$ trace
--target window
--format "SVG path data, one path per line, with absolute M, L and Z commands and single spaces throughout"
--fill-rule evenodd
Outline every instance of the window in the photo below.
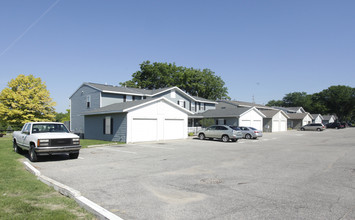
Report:
M 178 103 L 178 105 L 185 108 L 186 107 L 185 102 L 184 100 L 179 100 Z
M 113 118 L 109 116 L 108 116 L 104 118 L 103 121 L 103 134 L 113 134 Z
M 123 102 L 126 102 L 127 96 L 125 95 L 123 95 Z
M 132 96 L 128 95 L 127 97 L 126 95 L 126 99 L 127 103 L 128 101 L 132 101 L 133 97 L 132 99 Z
M 91 104 L 91 97 L 89 94 L 87 97 L 86 103 L 86 107 L 89 108 L 90 108 Z

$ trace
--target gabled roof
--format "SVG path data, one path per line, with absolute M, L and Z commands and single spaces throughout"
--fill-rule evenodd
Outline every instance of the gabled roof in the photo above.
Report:
M 287 115 L 284 111 L 280 110 L 260 110 L 266 117 L 267 118 L 273 118 L 277 113 L 281 112 L 281 114 L 285 116 L 287 118 L 289 118 L 288 113 Z
M 83 115 L 97 115 L 104 114 L 119 113 L 128 112 L 135 109 L 155 102 L 164 101 L 183 111 L 184 111 L 188 114 L 192 114 L 192 112 L 186 109 L 167 99 L 163 97 L 159 97 L 161 98 L 149 98 L 141 100 L 134 101 L 124 102 L 113 104 L 100 108 L 91 110 L 91 111 L 84 112 Z
M 291 119 L 304 119 L 307 115 L 312 119 L 314 119 L 310 113 L 306 112 L 307 113 L 294 113 L 288 114 L 290 120 Z
M 152 97 L 160 94 L 174 89 L 177 90 L 184 95 L 189 98 L 195 101 L 208 103 L 217 104 L 216 102 L 210 100 L 195 96 L 192 96 L 188 94 L 179 88 L 177 87 L 170 87 L 158 89 L 148 90 L 150 89 L 144 89 L 134 88 L 119 86 L 108 85 L 95 83 L 84 83 L 69 97 L 71 98 L 81 87 L 85 85 L 102 92 L 105 93 L 123 94 L 139 96 Z
M 323 120 L 324 119 L 322 115 L 320 114 L 311 114 L 314 119 L 317 119 L 315 118 L 319 117 Z
M 272 110 L 274 108 L 263 105 L 248 102 L 238 101 L 222 100 L 218 100 L 218 104 L 221 106 L 226 107 L 230 106 L 243 107 L 255 107 L 259 109 L 268 109 Z
M 254 110 L 258 112 L 262 117 L 265 117 L 265 115 L 260 111 L 254 107 L 240 107 L 236 108 L 218 109 L 211 109 L 204 112 L 188 116 L 191 118 L 215 118 L 230 117 L 234 117 L 238 118 L 249 112 Z
M 299 110 L 303 113 L 307 113 L 306 112 L 303 108 L 304 107 L 285 107 L 273 106 L 273 108 L 282 110 L 287 113 L 297 113 L 298 109 Z
M 323 115 L 323 120 L 329 120 L 333 117 L 335 120 L 336 118 L 336 116 L 332 115 Z

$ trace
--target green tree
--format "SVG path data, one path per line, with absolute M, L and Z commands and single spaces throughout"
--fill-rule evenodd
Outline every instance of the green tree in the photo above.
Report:
M 281 100 L 271 100 L 265 105 L 270 107 L 277 106 L 284 106 L 284 102 Z
M 298 106 L 302 107 L 307 111 L 311 105 L 312 104 L 311 95 L 309 95 L 305 92 L 295 92 L 286 94 L 283 100 L 285 108 L 286 107 L 298 107 Z
M 66 109 L 66 113 L 56 113 L 55 120 L 57 122 L 61 122 L 70 121 L 70 109 Z
M 36 78 L 32 75 L 25 76 L 21 74 L 16 79 L 12 79 L 8 84 L 8 87 L 2 90 L 0 94 L 0 120 L 5 123 L 17 129 L 27 122 L 34 121 L 53 121 L 55 117 L 55 113 L 54 108 L 55 104 L 50 97 L 49 91 L 47 90 L 45 85 L 40 78 Z
M 203 119 L 202 119 L 198 122 L 202 125 L 201 126 L 205 128 L 215 124 L 215 120 L 210 118 L 205 118 Z
M 355 88 L 350 88 L 352 87 L 341 85 L 337 85 L 339 86 L 332 86 L 327 89 L 324 90 L 318 94 L 320 102 L 327 107 L 329 113 L 335 113 L 338 117 L 340 121 L 345 121 L 350 120 L 353 116 L 354 111 L 355 107 Z
M 151 65 L 150 61 L 144 61 L 140 66 L 140 70 L 132 74 L 132 79 L 125 82 L 121 82 L 120 85 L 136 88 L 151 89 L 157 89 L 176 86 L 191 95 L 213 100 L 220 99 L 229 99 L 227 89 L 223 80 L 212 71 L 208 69 L 199 70 L 199 69 L 188 68 L 169 63 L 161 63 L 155 62 Z

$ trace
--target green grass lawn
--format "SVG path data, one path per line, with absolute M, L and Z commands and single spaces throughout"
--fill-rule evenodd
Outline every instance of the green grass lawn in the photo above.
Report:
M 50 187 L 40 181 L 33 175 L 26 171 L 23 164 L 20 159 L 25 157 L 14 152 L 12 146 L 11 135 L 7 135 L 0 138 L 0 219 L 96 219 L 94 216 L 82 208 L 73 200 L 60 194 Z
M 109 144 L 122 144 L 124 143 L 116 142 L 104 141 L 100 140 L 84 139 L 80 139 L 80 143 L 83 149 L 84 148 L 85 148 L 91 145 Z

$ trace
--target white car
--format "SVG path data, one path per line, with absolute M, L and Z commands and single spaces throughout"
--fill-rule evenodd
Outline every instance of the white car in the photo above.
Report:
M 198 137 L 202 140 L 206 138 L 212 139 L 217 138 L 215 139 L 220 139 L 224 142 L 229 142 L 227 141 L 232 140 L 234 142 L 238 141 L 237 140 L 242 138 L 242 133 L 233 129 L 228 126 L 224 125 L 214 125 L 207 128 L 199 133 Z
M 243 136 L 243 138 L 248 139 L 258 139 L 256 138 L 261 137 L 263 136 L 263 132 L 260 130 L 256 129 L 252 127 L 240 126 L 239 127 L 235 126 L 230 126 L 234 129 L 239 130 L 242 132 Z

